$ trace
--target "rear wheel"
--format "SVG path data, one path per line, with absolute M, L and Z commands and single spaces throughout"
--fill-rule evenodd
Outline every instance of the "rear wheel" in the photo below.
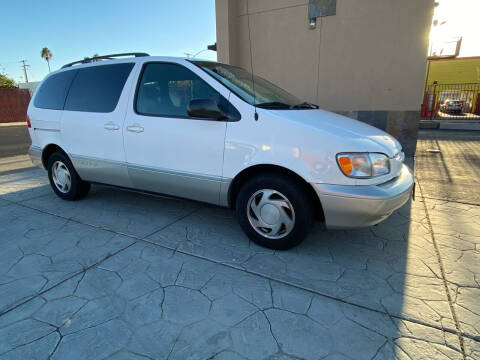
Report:
M 63 152 L 54 152 L 48 159 L 47 167 L 49 180 L 52 188 L 59 197 L 65 200 L 76 200 L 86 196 L 90 189 L 90 184 L 80 179 L 68 157 Z
M 312 209 L 311 204 L 301 186 L 296 182 L 285 176 L 275 174 L 264 174 L 251 179 L 242 186 L 237 197 L 236 206 L 236 216 L 243 230 L 252 241 L 269 248 L 281 250 L 291 248 L 299 244 L 307 236 L 312 224 Z

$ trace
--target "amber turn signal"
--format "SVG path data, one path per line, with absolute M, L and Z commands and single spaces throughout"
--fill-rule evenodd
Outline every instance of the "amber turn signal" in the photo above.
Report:
M 338 157 L 338 162 L 343 172 L 347 175 L 353 174 L 352 173 L 352 163 L 350 157 L 346 156 L 342 156 L 344 157 Z

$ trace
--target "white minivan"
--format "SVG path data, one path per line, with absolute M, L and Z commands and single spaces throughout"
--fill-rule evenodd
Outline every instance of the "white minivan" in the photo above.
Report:
M 75 200 L 87 195 L 91 183 L 105 184 L 195 200 L 232 208 L 243 230 L 256 243 L 275 249 L 288 249 L 300 243 L 306 237 L 314 219 L 322 220 L 327 228 L 352 228 L 376 225 L 409 200 L 414 186 L 414 177 L 404 162 L 404 155 L 398 141 L 383 131 L 361 122 L 320 109 L 315 105 L 303 101 L 273 84 L 241 68 L 221 63 L 184 58 L 153 57 L 143 53 L 129 53 L 104 56 L 68 64 L 47 76 L 35 93 L 28 108 L 29 130 L 32 141 L 30 152 L 33 163 L 46 168 L 53 191 L 62 199 Z

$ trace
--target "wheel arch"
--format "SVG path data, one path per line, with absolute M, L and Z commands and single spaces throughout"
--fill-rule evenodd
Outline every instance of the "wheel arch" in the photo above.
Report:
M 291 178 L 307 193 L 309 199 L 311 199 L 312 207 L 316 218 L 323 221 L 324 217 L 322 205 L 317 194 L 311 185 L 302 177 L 293 171 L 281 166 L 269 164 L 258 164 L 246 168 L 236 175 L 230 184 L 228 191 L 228 206 L 233 209 L 235 209 L 236 199 L 239 192 L 244 183 L 250 179 L 261 174 L 270 173 L 277 174 Z
M 44 147 L 42 151 L 42 157 L 41 157 L 43 168 L 47 169 L 48 162 L 48 158 L 54 153 L 57 152 L 61 152 L 66 155 L 69 160 L 70 158 L 68 155 L 61 147 L 56 144 L 51 143 Z

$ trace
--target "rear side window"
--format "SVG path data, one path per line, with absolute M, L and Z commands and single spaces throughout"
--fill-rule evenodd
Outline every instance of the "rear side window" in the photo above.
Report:
M 95 112 L 105 113 L 112 112 L 116 107 L 126 81 L 134 65 L 133 63 L 120 63 L 122 64 L 103 65 L 79 69 L 74 81 L 68 93 L 64 109 L 72 111 Z
M 42 83 L 35 96 L 34 105 L 38 108 L 58 110 L 62 110 L 64 106 L 67 93 L 70 86 L 78 70 L 70 70 L 51 75 Z

